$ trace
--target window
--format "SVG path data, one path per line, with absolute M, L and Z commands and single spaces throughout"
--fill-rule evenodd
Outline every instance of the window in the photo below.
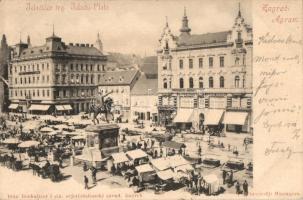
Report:
M 84 76 L 85 75 L 81 74 L 80 83 L 83 84 Z
M 28 77 L 28 83 L 31 84 L 31 79 L 32 78 Z
M 47 77 L 47 83 L 49 83 L 49 75 L 47 75 L 46 79 Z
M 69 79 L 71 79 L 71 83 L 74 83 L 74 76 L 75 75 L 71 74 L 71 78 Z
M 220 58 L 220 67 L 224 67 L 224 57 L 222 55 Z
M 194 88 L 194 82 L 192 77 L 190 77 L 189 80 L 189 88 Z
M 86 71 L 88 71 L 88 64 L 86 64 Z
M 45 80 L 45 76 L 42 76 L 42 82 L 43 84 Z
M 193 59 L 189 59 L 189 68 L 192 69 L 193 67 Z
M 165 77 L 163 80 L 163 88 L 165 88 L 166 90 L 167 86 L 167 79 Z
M 102 71 L 105 71 L 105 65 L 102 65 Z
M 24 79 L 24 84 L 28 83 L 27 82 L 26 76 Z
M 49 63 L 46 63 L 47 69 L 48 71 L 49 69 Z
M 17 78 L 15 78 L 15 84 L 17 84 Z
M 83 71 L 83 64 L 81 64 L 80 70 Z
M 98 63 L 97 67 L 97 71 L 100 71 L 100 67 Z
M 48 89 L 47 91 L 47 95 L 49 98 L 49 94 L 50 94 Z
M 100 83 L 101 77 L 100 73 L 99 75 L 98 73 L 98 83 Z
M 45 94 L 45 90 L 42 90 L 42 95 L 44 98 Z
M 220 78 L 220 88 L 224 88 L 224 77 L 222 75 Z
M 93 71 L 93 65 L 90 66 L 90 71 Z
M 35 95 L 35 91 L 34 89 L 32 93 L 33 95 L 34 97 Z
M 39 69 L 39 65 L 37 65 L 37 71 L 41 70 Z
M 199 68 L 203 68 L 203 58 L 199 58 Z
M 243 88 L 245 88 L 245 77 L 243 77 L 242 84 Z
M 70 70 L 73 71 L 74 69 L 73 64 L 70 64 Z
M 20 94 L 22 97 L 23 95 L 23 91 L 21 89 Z
M 201 77 L 199 77 L 199 88 L 203 88 L 203 78 Z
M 66 91 L 67 90 L 63 90 L 63 97 L 66 97 L 67 96 Z
M 22 78 L 20 78 L 20 84 L 22 84 Z
M 209 57 L 209 67 L 213 67 L 213 57 Z
M 235 60 L 235 65 L 239 65 L 240 58 L 238 57 L 236 57 Z
M 62 84 L 65 84 L 66 82 L 66 75 L 64 75 L 66 74 L 62 75 Z
M 239 76 L 235 76 L 235 88 L 239 88 L 240 77 Z
M 183 69 L 183 60 L 179 60 L 179 68 L 182 69 Z
M 35 77 L 33 77 L 33 83 L 35 83 Z
M 86 84 L 90 83 L 89 82 L 89 75 L 87 73 L 86 78 Z
M 58 84 L 60 80 L 60 75 L 58 74 L 56 74 L 55 78 L 56 84 Z
M 78 71 L 78 64 L 76 64 L 76 69 L 74 70 Z
M 209 88 L 213 88 L 214 84 L 213 81 L 213 77 L 209 77 Z
M 180 88 L 184 88 L 184 82 L 183 78 L 180 78 L 179 81 L 179 86 Z
M 91 84 L 95 83 L 94 82 L 94 75 L 91 75 Z
M 39 98 L 40 94 L 40 90 L 37 90 L 37 95 Z

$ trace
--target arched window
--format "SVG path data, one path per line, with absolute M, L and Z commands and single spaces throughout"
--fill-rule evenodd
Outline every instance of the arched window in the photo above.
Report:
M 203 88 L 203 78 L 201 77 L 199 77 L 199 88 Z
M 190 77 L 189 80 L 189 88 L 194 88 L 194 82 L 192 77 Z
M 180 88 L 184 88 L 184 82 L 183 78 L 180 78 L 179 80 L 179 84 Z
M 220 78 L 220 88 L 224 88 L 224 77 L 222 75 Z
M 240 77 L 239 76 L 235 76 L 235 88 L 239 88 Z
M 244 89 L 245 87 L 245 77 L 243 77 L 242 83 L 244 84 L 242 85 Z
M 163 80 L 163 88 L 165 88 L 166 90 L 167 86 L 167 79 L 165 77 Z
M 240 58 L 238 57 L 236 57 L 235 60 L 235 65 L 239 65 Z
M 209 88 L 213 88 L 214 83 L 213 82 L 213 77 L 209 77 Z

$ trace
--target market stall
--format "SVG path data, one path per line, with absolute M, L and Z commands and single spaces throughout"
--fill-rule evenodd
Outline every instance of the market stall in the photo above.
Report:
M 126 154 L 128 158 L 132 161 L 135 166 L 143 164 L 148 162 L 148 156 L 144 151 L 140 149 L 136 149 L 136 150 L 127 151 Z
M 135 168 L 138 173 L 139 180 L 141 183 L 146 182 L 150 182 L 155 180 L 156 176 L 155 176 L 156 174 L 154 169 L 148 164 L 143 164 L 145 165 L 141 165 L 136 167 Z
M 218 193 L 220 189 L 219 178 L 214 174 L 210 174 L 206 176 L 204 176 L 205 186 L 206 189 L 207 187 L 207 191 L 206 192 L 210 195 L 216 194 Z

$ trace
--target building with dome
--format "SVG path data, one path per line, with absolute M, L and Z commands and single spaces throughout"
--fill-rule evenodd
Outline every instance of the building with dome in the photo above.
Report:
M 180 32 L 176 36 L 171 30 L 167 21 L 160 38 L 157 51 L 158 59 L 158 104 L 159 120 L 161 124 L 166 124 L 175 123 L 181 129 L 188 129 L 193 128 L 202 130 L 206 127 L 213 128 L 223 128 L 228 131 L 243 132 L 251 132 L 252 104 L 252 70 L 253 36 L 252 28 L 247 24 L 242 16 L 239 5 L 239 10 L 235 18 L 234 24 L 231 24 L 231 29 L 218 32 L 198 34 L 192 34 L 187 14 L 185 9 Z

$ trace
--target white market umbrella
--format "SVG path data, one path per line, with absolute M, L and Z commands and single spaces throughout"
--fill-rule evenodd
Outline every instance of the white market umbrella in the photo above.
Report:
M 5 139 L 2 143 L 7 144 L 17 144 L 21 142 L 22 141 L 18 141 L 20 140 L 16 138 L 7 138 L 9 139 Z
M 40 129 L 40 132 L 53 132 L 54 130 L 52 128 L 48 127 L 44 127 Z
M 38 146 L 40 143 L 40 142 L 32 140 L 30 141 L 25 141 L 19 144 L 18 147 L 22 148 L 26 148 L 34 146 Z

